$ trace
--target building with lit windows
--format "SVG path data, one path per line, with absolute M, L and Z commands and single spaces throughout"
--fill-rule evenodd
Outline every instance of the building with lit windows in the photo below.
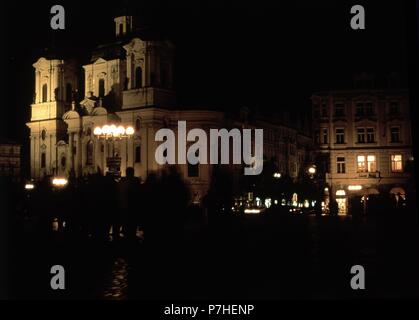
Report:
M 155 149 L 162 143 L 155 140 L 155 133 L 162 128 L 170 128 L 177 134 L 178 121 L 186 121 L 187 129 L 202 128 L 209 134 L 209 128 L 264 128 L 264 141 L 265 159 L 274 159 L 282 173 L 295 178 L 308 159 L 307 146 L 312 144 L 308 129 L 309 121 L 296 127 L 295 122 L 285 117 L 281 119 L 249 119 L 244 112 L 235 119 L 228 118 L 224 112 L 202 109 L 183 108 L 177 105 L 173 82 L 174 44 L 145 29 L 135 29 L 132 16 L 115 17 L 115 38 L 112 43 L 99 46 L 91 55 L 91 59 L 83 65 L 73 60 L 67 60 L 55 55 L 40 58 L 33 66 L 35 70 L 34 100 L 31 106 L 31 120 L 26 124 L 30 129 L 30 158 L 31 178 L 38 180 L 46 176 L 66 176 L 73 174 L 78 177 L 99 172 L 105 174 L 110 170 L 110 158 L 123 176 L 127 167 L 134 168 L 135 174 L 144 181 L 150 172 L 157 172 L 163 168 L 155 161 Z M 211 177 L 211 165 L 204 164 L 192 165 L 187 164 L 177 166 L 193 192 L 193 201 L 198 202 L 207 191 Z M 133 129 L 132 134 L 109 141 L 95 134 L 95 128 L 111 124 Z M 83 99 L 76 98 L 83 92 Z
M 350 212 L 351 201 L 368 200 L 369 196 L 389 194 L 397 198 L 406 196 L 409 181 L 411 177 L 412 147 L 411 126 L 409 112 L 409 100 L 407 90 L 397 89 L 375 90 L 358 88 L 351 90 L 331 91 L 315 93 L 312 97 L 314 132 L 314 137 L 319 155 L 318 162 L 324 177 L 328 198 L 337 200 L 340 214 Z
M 11 177 L 13 181 L 18 181 L 20 177 L 21 173 L 21 145 L 15 142 L 2 138 L 0 138 L 0 177 Z

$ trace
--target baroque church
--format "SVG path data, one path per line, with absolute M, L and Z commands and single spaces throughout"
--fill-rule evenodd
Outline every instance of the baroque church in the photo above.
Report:
M 275 158 L 281 171 L 295 177 L 308 158 L 308 151 L 312 141 L 307 131 L 302 133 L 293 125 L 276 123 L 260 119 L 253 124 L 246 121 L 246 112 L 235 121 L 227 120 L 223 112 L 208 110 L 198 110 L 182 109 L 176 105 L 176 96 L 173 87 L 173 78 L 174 46 L 172 42 L 157 37 L 147 32 L 135 30 L 132 16 L 119 16 L 114 19 L 116 40 L 111 44 L 100 46 L 92 53 L 90 63 L 82 66 L 84 86 L 80 88 L 79 66 L 76 61 L 41 57 L 33 66 L 35 70 L 34 102 L 31 106 L 31 120 L 26 124 L 30 129 L 30 158 L 31 178 L 38 180 L 46 176 L 56 176 L 65 177 L 73 174 L 77 177 L 99 172 L 105 174 L 109 170 L 107 160 L 112 154 L 120 159 L 120 171 L 123 177 L 128 166 L 134 168 L 135 175 L 144 180 L 150 172 L 158 172 L 164 167 L 155 161 L 155 150 L 161 142 L 155 142 L 155 133 L 162 128 L 171 128 L 176 134 L 178 121 L 186 121 L 187 129 L 200 128 L 208 132 L 212 128 L 264 128 L 264 157 Z M 177 165 L 183 177 L 191 189 L 194 201 L 198 202 L 206 192 L 210 183 L 212 166 L 205 164 L 191 165 Z M 120 125 L 134 128 L 134 135 L 111 142 L 94 136 L 94 129 L 108 124 Z M 75 102 L 75 92 L 84 92 L 84 99 Z M 237 168 L 241 175 L 244 170 Z

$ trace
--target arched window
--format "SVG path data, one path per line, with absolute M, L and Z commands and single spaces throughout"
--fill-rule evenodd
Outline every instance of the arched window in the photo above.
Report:
M 61 158 L 61 164 L 62 168 L 65 168 L 66 166 L 66 158 L 67 157 L 63 156 Z
M 42 102 L 47 102 L 47 98 L 48 88 L 46 82 L 44 85 L 43 83 L 42 90 Z
M 44 152 L 42 153 L 41 154 L 41 168 L 45 168 L 46 166 L 46 153 Z
M 135 151 L 135 162 L 137 163 L 141 163 L 141 146 L 136 146 Z
M 121 22 L 119 25 L 119 36 L 123 36 L 124 32 L 123 31 L 123 25 Z
M 72 85 L 69 83 L 67 83 L 66 86 L 66 102 L 71 102 L 72 100 Z
M 103 98 L 105 95 L 105 81 L 102 77 L 100 80 L 99 78 L 99 97 Z
M 86 165 L 93 165 L 93 141 L 90 140 L 87 144 L 86 149 Z
M 137 68 L 136 66 L 135 73 L 135 88 L 137 89 L 142 87 L 142 69 L 139 65 Z

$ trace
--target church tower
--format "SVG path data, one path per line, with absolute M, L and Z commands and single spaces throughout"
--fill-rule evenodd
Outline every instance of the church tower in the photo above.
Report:
M 133 21 L 132 16 L 119 16 L 114 18 L 115 26 L 115 33 L 116 37 L 123 37 L 126 35 L 131 33 L 133 29 Z
M 74 94 L 77 90 L 76 65 L 71 61 L 66 61 L 59 59 L 49 59 L 41 57 L 33 66 L 35 69 L 35 76 L 34 99 L 31 105 L 31 120 L 27 124 L 30 130 L 30 147 L 31 177 L 37 179 L 50 175 L 58 175 L 60 172 L 60 167 L 65 165 L 65 158 L 61 158 L 61 152 L 66 153 L 66 151 L 60 150 L 60 145 L 65 145 L 67 127 L 62 119 L 63 114 L 70 109 L 73 101 Z

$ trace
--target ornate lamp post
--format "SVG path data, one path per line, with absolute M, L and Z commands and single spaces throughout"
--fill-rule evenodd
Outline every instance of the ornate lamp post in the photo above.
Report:
M 131 137 L 134 133 L 134 128 L 130 126 L 126 127 L 121 125 L 117 126 L 114 124 L 109 125 L 105 125 L 101 127 L 96 127 L 93 132 L 95 136 L 99 139 L 103 139 L 112 143 L 112 156 L 106 158 L 106 163 L 110 173 L 114 175 L 119 177 L 120 173 L 121 157 L 115 154 L 115 141 L 119 141 L 123 139 L 123 138 L 127 138 Z

